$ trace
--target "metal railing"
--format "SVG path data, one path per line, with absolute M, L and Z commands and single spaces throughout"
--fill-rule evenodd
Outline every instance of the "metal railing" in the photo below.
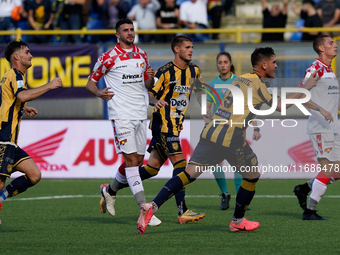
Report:
M 224 29 L 226 28 L 214 29 L 210 28 L 206 29 L 167 29 L 145 30 L 136 30 L 136 34 L 175 34 L 179 33 L 192 34 L 198 33 L 207 34 L 217 33 L 218 34 L 234 34 L 236 37 L 236 43 L 242 43 L 242 35 L 249 33 L 274 33 L 297 32 L 340 32 L 340 27 L 314 28 L 306 28 L 301 31 L 297 28 L 246 28 L 239 26 L 237 27 Z M 0 31 L 0 36 L 11 35 L 15 35 L 17 40 L 21 39 L 23 35 L 71 35 L 75 34 L 86 35 L 111 35 L 115 33 L 115 30 L 110 30 L 106 29 L 100 30 L 89 30 L 85 29 L 77 30 L 62 30 L 58 29 L 54 30 L 23 30 L 19 28 L 15 30 Z

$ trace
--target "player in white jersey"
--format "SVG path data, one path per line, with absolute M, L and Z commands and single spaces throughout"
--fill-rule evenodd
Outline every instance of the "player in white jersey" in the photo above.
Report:
M 318 70 L 317 75 L 319 79 L 316 86 L 310 90 L 312 101 L 318 105 L 315 108 L 311 106 L 311 114 L 308 120 L 307 131 L 313 146 L 318 162 L 317 170 L 319 170 L 318 175 L 313 179 L 302 185 L 297 185 L 294 189 L 294 193 L 298 198 L 300 205 L 304 210 L 303 217 L 304 220 L 326 220 L 316 213 L 316 207 L 327 189 L 327 185 L 333 181 L 339 179 L 338 175 L 340 159 L 340 134 L 338 126 L 338 109 L 340 109 L 339 100 L 339 84 L 331 66 L 332 59 L 337 56 L 337 45 L 330 36 L 322 35 L 316 38 L 313 43 L 313 47 L 318 57 L 307 69 L 305 73 L 305 78 L 302 83 L 306 81 L 311 74 Z M 307 204 L 306 202 L 308 194 L 311 189 L 312 191 Z M 329 112 L 328 116 L 325 118 L 325 110 Z M 310 106 L 308 102 L 305 106 Z
M 128 19 L 122 19 L 116 23 L 116 35 L 119 41 L 114 48 L 102 54 L 98 59 L 90 76 L 86 87 L 89 92 L 104 100 L 108 101 L 108 115 L 112 123 L 115 140 L 115 146 L 117 154 L 123 154 L 125 163 L 126 177 L 123 182 L 129 186 L 140 208 L 145 201 L 144 191 L 138 168 L 142 165 L 146 148 L 147 139 L 146 132 L 147 107 L 149 102 L 147 90 L 153 88 L 155 72 L 149 64 L 147 54 L 141 49 L 134 45 L 135 32 L 132 21 Z M 108 185 L 101 185 L 102 198 L 100 202 L 102 212 L 105 213 L 107 209 L 111 215 L 115 215 L 114 205 L 115 201 L 115 196 L 110 195 L 110 189 Z M 103 89 L 98 89 L 97 83 L 103 76 L 107 87 Z

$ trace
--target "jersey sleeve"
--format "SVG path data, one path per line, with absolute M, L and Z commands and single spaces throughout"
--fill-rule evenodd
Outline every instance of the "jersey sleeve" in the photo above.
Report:
M 10 82 L 13 93 L 15 96 L 16 97 L 21 92 L 27 90 L 27 85 L 24 80 L 22 75 L 18 74 L 17 75 L 14 71 L 9 77 L 9 82 Z
M 145 53 L 142 55 L 145 61 L 146 65 L 144 73 L 144 81 L 148 79 L 149 77 L 146 71 L 150 68 L 151 68 L 148 58 L 147 54 Z
M 107 61 L 110 56 L 106 53 L 102 53 L 98 59 L 89 77 L 88 78 L 93 81 L 96 82 L 98 82 L 103 75 L 114 65 L 114 61 L 112 58 L 112 61 Z
M 306 69 L 303 80 L 301 81 L 300 86 L 304 85 L 306 82 L 315 71 L 318 70 L 318 71 L 315 76 L 317 78 L 319 78 L 323 76 L 323 72 L 324 72 L 323 68 L 319 68 L 321 67 L 314 65 L 312 65 Z
M 158 99 L 159 99 L 157 95 L 161 92 L 164 91 L 164 77 L 163 73 L 158 70 L 155 75 L 154 79 L 155 79 L 154 87 L 148 91 L 152 94 Z
M 270 106 L 272 105 L 272 101 L 273 97 L 272 92 L 272 88 L 269 82 L 267 81 L 264 82 L 259 79 L 257 85 L 256 83 L 255 88 L 257 88 L 257 94 L 259 95 L 260 99 L 260 101 Z

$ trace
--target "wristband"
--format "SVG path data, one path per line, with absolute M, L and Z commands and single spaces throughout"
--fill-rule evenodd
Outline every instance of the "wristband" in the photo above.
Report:
M 316 107 L 316 111 L 320 111 L 321 108 L 318 104 Z
M 255 131 L 260 132 L 260 128 L 254 128 L 254 133 Z

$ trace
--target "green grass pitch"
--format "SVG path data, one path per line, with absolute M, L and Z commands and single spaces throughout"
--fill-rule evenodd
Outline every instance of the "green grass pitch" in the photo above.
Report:
M 302 212 L 292 191 L 294 186 L 306 180 L 260 180 L 257 186 L 256 194 L 246 214 L 247 219 L 261 222 L 261 228 L 252 232 L 229 233 L 228 226 L 232 217 L 235 200 L 235 191 L 232 179 L 228 181 L 229 189 L 232 194 L 231 207 L 225 211 L 219 210 L 220 200 L 218 187 L 214 180 L 199 180 L 187 186 L 187 205 L 196 211 L 206 213 L 206 217 L 199 221 L 181 225 L 177 223 L 177 211 L 174 198 L 165 203 L 156 214 L 163 222 L 159 227 L 148 227 L 144 235 L 138 235 L 136 226 L 139 210 L 129 188 L 119 191 L 116 203 L 116 217 L 100 213 L 99 206 L 99 185 L 103 182 L 108 182 L 112 180 L 88 179 L 43 179 L 40 183 L 26 192 L 5 201 L 0 216 L 2 223 L 0 230 L 0 254 L 139 254 L 245 254 L 340 254 L 339 233 L 339 223 L 340 199 L 338 183 L 330 185 L 324 197 L 318 206 L 318 213 L 329 221 L 302 221 Z M 144 184 L 147 201 L 151 201 L 167 180 L 164 179 L 146 180 Z

